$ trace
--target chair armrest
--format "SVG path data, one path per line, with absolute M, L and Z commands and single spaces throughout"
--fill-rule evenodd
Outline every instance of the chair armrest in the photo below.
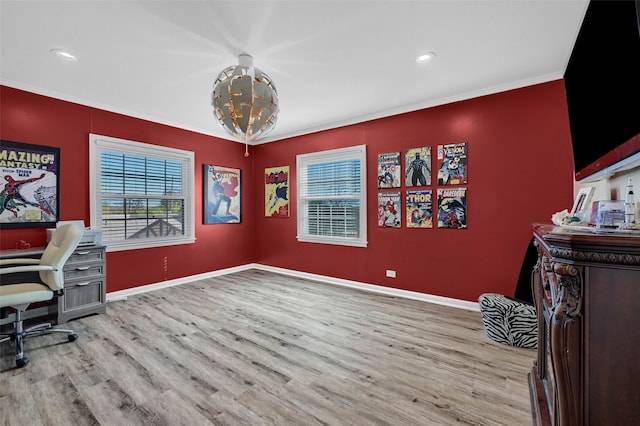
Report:
M 6 265 L 31 264 L 39 264 L 40 260 L 41 259 L 35 258 L 8 258 L 6 259 L 0 259 L 0 266 Z
M 27 266 L 23 266 L 7 267 L 0 268 L 0 275 L 22 272 L 26 272 L 49 271 L 57 271 L 57 269 L 51 266 L 43 265 L 31 265 Z

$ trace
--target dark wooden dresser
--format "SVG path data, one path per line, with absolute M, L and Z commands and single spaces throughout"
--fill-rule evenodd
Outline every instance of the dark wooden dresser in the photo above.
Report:
M 532 286 L 538 319 L 538 352 L 529 379 L 533 421 L 537 425 L 640 425 L 640 234 L 596 233 L 586 230 L 576 230 L 548 225 L 534 225 L 534 236 L 538 251 L 538 260 L 532 275 Z

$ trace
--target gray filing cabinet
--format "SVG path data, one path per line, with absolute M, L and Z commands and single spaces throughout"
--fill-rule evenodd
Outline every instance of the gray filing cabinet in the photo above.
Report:
M 61 324 L 76 318 L 92 314 L 106 312 L 106 247 L 99 245 L 78 247 L 66 262 L 64 268 L 64 294 L 58 298 L 58 314 L 57 323 Z

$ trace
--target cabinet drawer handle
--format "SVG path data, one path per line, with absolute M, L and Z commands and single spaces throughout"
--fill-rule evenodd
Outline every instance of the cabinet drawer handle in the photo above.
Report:
M 77 255 L 87 255 L 91 253 L 90 251 L 85 251 L 81 252 L 76 252 Z
M 75 286 L 85 286 L 91 284 L 91 282 L 84 282 L 80 283 L 76 283 Z
M 85 271 L 89 269 L 90 267 L 88 266 L 84 266 L 86 267 L 77 267 L 76 270 L 81 271 Z

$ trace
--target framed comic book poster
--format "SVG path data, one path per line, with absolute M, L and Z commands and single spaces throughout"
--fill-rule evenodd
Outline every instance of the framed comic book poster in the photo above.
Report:
M 401 228 L 401 221 L 400 217 L 401 213 L 400 192 L 378 192 L 378 227 Z
M 407 149 L 405 157 L 405 183 L 407 187 L 426 186 L 431 184 L 431 147 L 422 147 Z
M 265 217 L 289 217 L 290 213 L 289 204 L 289 166 L 281 166 L 279 167 L 265 168 Z
M 241 223 L 241 170 L 222 166 L 210 165 L 204 164 L 204 224 L 214 224 L 237 223 Z
M 467 188 L 437 188 L 437 195 L 438 217 L 438 228 L 463 229 L 467 229 Z
M 466 142 L 452 144 L 438 145 L 437 150 L 437 164 L 438 168 L 437 177 L 437 181 L 438 185 L 455 185 L 466 184 L 468 181 L 468 144 Z
M 54 227 L 59 218 L 60 149 L 51 147 L 0 140 L 0 169 L 2 188 L 0 194 L 0 228 Z
M 433 228 L 432 194 L 432 190 L 427 190 L 413 191 L 411 190 L 406 192 L 406 226 L 409 228 Z
M 388 153 L 378 154 L 378 188 L 399 188 L 401 183 L 400 173 L 401 175 L 400 152 L 394 152 L 392 153 Z

